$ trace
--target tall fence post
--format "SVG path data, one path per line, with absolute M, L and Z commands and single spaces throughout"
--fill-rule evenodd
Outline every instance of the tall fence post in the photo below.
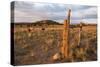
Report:
M 70 23 L 70 14 L 71 10 L 69 10 L 68 13 L 68 19 L 66 20 L 64 20 L 63 31 L 63 43 L 61 48 L 62 58 L 68 58 L 69 54 L 69 33 L 70 27 L 69 29 Z

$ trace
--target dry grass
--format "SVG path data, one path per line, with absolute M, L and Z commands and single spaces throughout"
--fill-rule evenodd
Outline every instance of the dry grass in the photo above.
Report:
M 97 60 L 97 31 L 96 26 L 84 26 L 83 29 L 80 41 L 80 45 L 78 45 L 79 37 L 78 39 L 79 32 L 79 28 L 74 28 L 70 29 L 70 43 L 69 41 L 70 45 L 69 50 L 70 51 L 69 58 L 67 59 L 62 59 L 55 61 L 52 60 L 52 58 L 55 54 L 60 52 L 60 48 L 62 44 L 62 31 L 63 33 L 62 29 L 48 29 L 47 31 L 45 27 L 45 31 L 44 29 L 43 31 L 41 27 L 40 30 L 35 30 L 35 28 L 34 28 L 30 30 L 26 27 L 15 26 L 14 35 L 14 47 L 15 45 L 14 49 L 15 61 L 15 65 L 33 64 L 38 64 L 51 63 L 64 62 L 68 62 L 68 60 L 71 62 L 77 61 L 75 62 L 82 61 L 92 61 Z

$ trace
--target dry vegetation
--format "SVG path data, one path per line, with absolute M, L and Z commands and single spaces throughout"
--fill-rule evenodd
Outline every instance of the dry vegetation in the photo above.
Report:
M 54 61 L 52 58 L 55 54 L 60 52 L 60 48 L 62 44 L 62 31 L 63 33 L 62 29 L 52 29 L 40 28 L 42 27 L 41 25 L 39 30 L 35 30 L 35 26 L 31 26 L 34 28 L 32 30 L 31 28 L 24 26 L 25 27 L 18 25 L 20 26 L 16 25 L 15 24 L 14 37 L 14 53 L 15 65 L 33 64 L 39 64 L 50 63 L 67 62 L 72 62 L 77 61 L 75 62 L 82 61 L 92 61 L 97 60 L 97 30 L 95 24 L 94 26 L 88 25 L 89 26 L 84 26 L 82 31 L 80 44 L 78 46 L 79 36 L 78 38 L 79 34 L 79 30 L 78 26 L 76 29 L 76 27 L 74 28 L 70 28 L 70 36 L 69 34 L 70 38 L 69 43 L 70 43 L 69 48 L 70 53 L 69 55 L 69 59 L 61 59 Z M 21 31 L 19 30 L 22 29 Z M 60 24 L 59 26 L 61 26 Z

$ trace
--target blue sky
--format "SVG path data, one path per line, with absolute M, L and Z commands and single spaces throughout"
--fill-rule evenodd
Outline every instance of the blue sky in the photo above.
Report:
M 46 3 L 37 3 L 31 2 L 19 1 L 15 1 L 15 5 L 13 6 L 15 6 L 14 15 L 15 22 L 33 22 L 43 20 L 52 20 L 56 21 L 60 23 L 63 23 L 64 19 L 68 18 L 67 17 L 68 9 L 71 9 L 72 10 L 71 15 L 71 23 L 78 23 L 82 21 L 86 23 L 97 23 L 97 7 L 95 6 L 77 5 L 65 4 Z

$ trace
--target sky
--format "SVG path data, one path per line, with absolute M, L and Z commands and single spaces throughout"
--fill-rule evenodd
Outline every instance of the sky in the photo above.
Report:
M 33 22 L 44 20 L 51 20 L 56 21 L 60 23 L 63 23 L 64 20 L 67 19 L 67 14 L 69 9 L 71 9 L 71 22 L 72 24 L 77 23 L 83 22 L 86 23 L 97 23 L 97 7 L 95 6 L 79 5 L 65 4 L 48 3 L 41 3 L 31 2 L 19 1 L 15 1 L 14 8 L 15 8 L 14 11 L 14 22 L 18 23 L 19 22 L 30 22 L 28 23 Z

